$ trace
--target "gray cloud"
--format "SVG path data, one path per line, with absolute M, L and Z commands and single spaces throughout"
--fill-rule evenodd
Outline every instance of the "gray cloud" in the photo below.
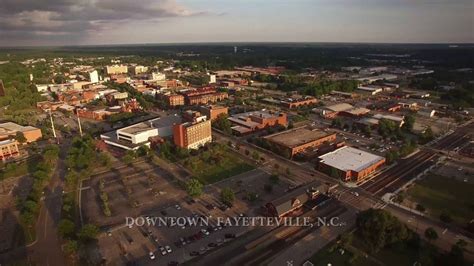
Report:
M 85 35 L 96 34 L 102 31 L 117 25 L 122 22 L 154 20 L 170 17 L 178 17 L 198 15 L 203 13 L 194 12 L 179 4 L 174 0 L 60 0 L 0 0 L 0 35 L 5 37 L 10 36 L 24 37 L 18 39 L 24 40 L 29 38 L 49 38 L 53 36 L 58 39 L 65 39 L 68 35 L 77 38 Z M 7 41 L 4 37 L 0 44 Z

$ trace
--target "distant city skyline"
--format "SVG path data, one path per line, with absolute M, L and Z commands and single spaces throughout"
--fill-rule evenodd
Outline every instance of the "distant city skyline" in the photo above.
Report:
M 374 43 L 474 43 L 474 3 L 470 0 L 238 0 L 91 0 L 0 0 L 0 46 L 77 45 L 164 43 L 213 42 L 351 42 Z

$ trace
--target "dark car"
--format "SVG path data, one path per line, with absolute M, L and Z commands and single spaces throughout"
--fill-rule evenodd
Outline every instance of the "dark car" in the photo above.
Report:
M 215 243 L 210 243 L 209 242 L 208 247 L 214 248 L 212 247 L 216 247 L 219 246 Z
M 168 213 L 164 210 L 163 210 L 159 212 L 161 213 L 161 214 L 165 216 L 167 216 Z
M 170 261 L 168 264 L 168 266 L 176 266 L 180 264 L 176 261 Z
M 235 234 L 227 233 L 229 234 L 225 234 L 225 238 L 234 238 L 237 236 Z
M 206 204 L 206 208 L 209 210 L 213 210 L 216 209 L 216 206 L 212 204 L 208 204 L 207 206 Z
M 191 253 L 190 251 L 190 256 L 199 256 L 200 254 L 200 253 L 196 251 L 192 251 Z

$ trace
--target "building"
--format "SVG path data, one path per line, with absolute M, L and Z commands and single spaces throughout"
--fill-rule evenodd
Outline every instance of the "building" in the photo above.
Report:
M 138 75 L 144 73 L 146 73 L 148 71 L 148 67 L 139 65 L 135 66 L 133 66 L 129 67 L 129 71 L 134 75 Z
M 20 153 L 18 147 L 18 143 L 16 140 L 10 139 L 6 139 L 8 140 L 4 140 L 0 141 L 0 160 L 3 162 L 13 158 L 19 157 Z
M 393 122 L 400 127 L 402 127 L 404 123 L 404 116 L 389 115 L 381 114 L 376 114 L 372 117 L 379 120 L 383 119 L 388 120 Z
M 364 86 L 360 86 L 356 89 L 361 93 L 367 95 L 375 95 L 383 91 L 383 89 L 379 87 Z
M 237 114 L 232 116 L 228 118 L 230 122 L 234 125 L 232 129 L 235 133 L 243 135 L 249 133 L 268 127 L 280 125 L 286 127 L 288 123 L 287 114 L 285 113 L 264 110 L 259 111 L 255 111 Z
M 356 79 L 359 81 L 368 83 L 372 83 L 378 81 L 386 81 L 395 80 L 399 77 L 398 76 L 389 74 L 381 74 L 383 75 L 373 76 L 363 77 Z
M 157 137 L 165 138 L 173 136 L 173 126 L 182 122 L 181 116 L 176 115 L 171 115 L 169 116 L 161 117 L 142 122 L 113 131 L 102 134 L 101 138 L 106 143 L 113 146 L 128 150 L 136 150 L 142 146 L 150 146 L 152 138 Z
M 209 84 L 215 84 L 217 82 L 216 75 L 214 74 L 210 74 L 208 75 L 209 77 Z
M 309 184 L 295 189 L 285 194 L 284 196 L 266 204 L 264 208 L 265 210 L 265 214 L 270 217 L 276 217 L 280 218 L 286 216 L 290 216 L 294 212 L 299 211 L 302 207 L 311 203 L 317 203 L 318 200 L 323 200 L 327 198 L 327 194 L 330 192 L 330 188 L 325 184 L 323 184 L 317 181 L 315 181 Z
M 167 104 L 171 107 L 180 106 L 185 105 L 185 99 L 183 95 L 177 94 L 163 94 L 162 93 L 161 98 L 165 100 Z
M 308 127 L 301 127 L 281 132 L 264 137 L 273 147 L 278 147 L 282 155 L 288 155 L 287 157 L 292 157 L 309 149 L 316 149 L 325 143 L 334 143 L 336 140 L 336 133 L 330 133 L 316 129 L 312 129 Z
M 200 108 L 200 112 L 205 115 L 206 115 L 207 119 L 212 121 L 216 119 L 219 115 L 224 114 L 228 115 L 228 108 L 223 106 L 211 105 L 207 105 L 209 106 L 201 106 Z
M 365 179 L 385 163 L 385 158 L 380 156 L 369 153 L 349 146 L 346 146 L 318 157 L 319 161 L 317 166 L 318 170 L 324 172 L 333 177 L 338 178 L 346 182 L 351 181 L 359 182 Z
M 316 98 L 308 96 L 304 96 L 306 97 L 298 98 L 288 98 L 281 101 L 282 106 L 288 108 L 292 109 L 293 108 L 297 108 L 303 106 L 308 106 L 316 104 L 318 102 Z
M 207 120 L 205 116 L 201 116 L 197 115 L 199 116 L 194 117 L 193 121 L 175 125 L 173 127 L 173 139 L 176 146 L 187 149 L 197 149 L 212 141 L 211 121 Z M 192 116 L 199 114 L 198 112 L 194 112 Z
M 166 81 L 166 75 L 162 73 L 158 72 L 155 72 L 151 73 L 151 79 L 154 81 Z
M 89 81 L 92 83 L 98 83 L 99 81 L 99 76 L 97 70 L 96 70 L 89 72 Z
M 26 139 L 27 144 L 28 143 L 36 141 L 42 137 L 42 134 L 40 129 L 30 126 L 22 126 L 12 122 L 8 122 L 4 123 L 0 123 L 0 140 L 3 140 L 7 139 L 14 138 L 18 132 L 24 133 L 23 134 Z
M 106 73 L 109 75 L 115 75 L 128 73 L 128 69 L 126 65 L 114 65 L 110 66 L 106 66 Z
M 228 98 L 228 94 L 225 92 L 217 92 L 215 88 L 211 87 L 203 87 L 205 88 L 195 89 L 191 89 L 181 90 L 179 93 L 184 96 L 185 100 L 186 105 L 205 105 L 210 103 L 214 103 Z
M 354 117 L 358 117 L 363 116 L 369 113 L 370 111 L 369 109 L 365 108 L 355 107 L 350 104 L 346 103 L 339 103 L 341 104 L 337 104 L 320 108 L 313 109 L 313 110 L 318 112 L 323 116 L 330 119 L 334 118 L 340 115 L 343 116 Z

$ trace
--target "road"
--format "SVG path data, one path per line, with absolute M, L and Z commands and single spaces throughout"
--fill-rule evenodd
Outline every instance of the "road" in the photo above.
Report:
M 64 139 L 60 146 L 60 152 L 58 160 L 51 179 L 49 183 L 44 190 L 44 196 L 37 222 L 35 227 L 36 231 L 36 240 L 28 246 L 18 248 L 0 256 L 0 263 L 3 261 L 8 262 L 20 260 L 26 260 L 37 265 L 56 265 L 61 266 L 67 264 L 61 248 L 61 242 L 57 230 L 57 226 L 61 218 L 62 198 L 64 183 L 63 178 L 65 174 L 66 168 L 64 160 L 67 154 L 68 149 L 71 143 L 69 139 Z

